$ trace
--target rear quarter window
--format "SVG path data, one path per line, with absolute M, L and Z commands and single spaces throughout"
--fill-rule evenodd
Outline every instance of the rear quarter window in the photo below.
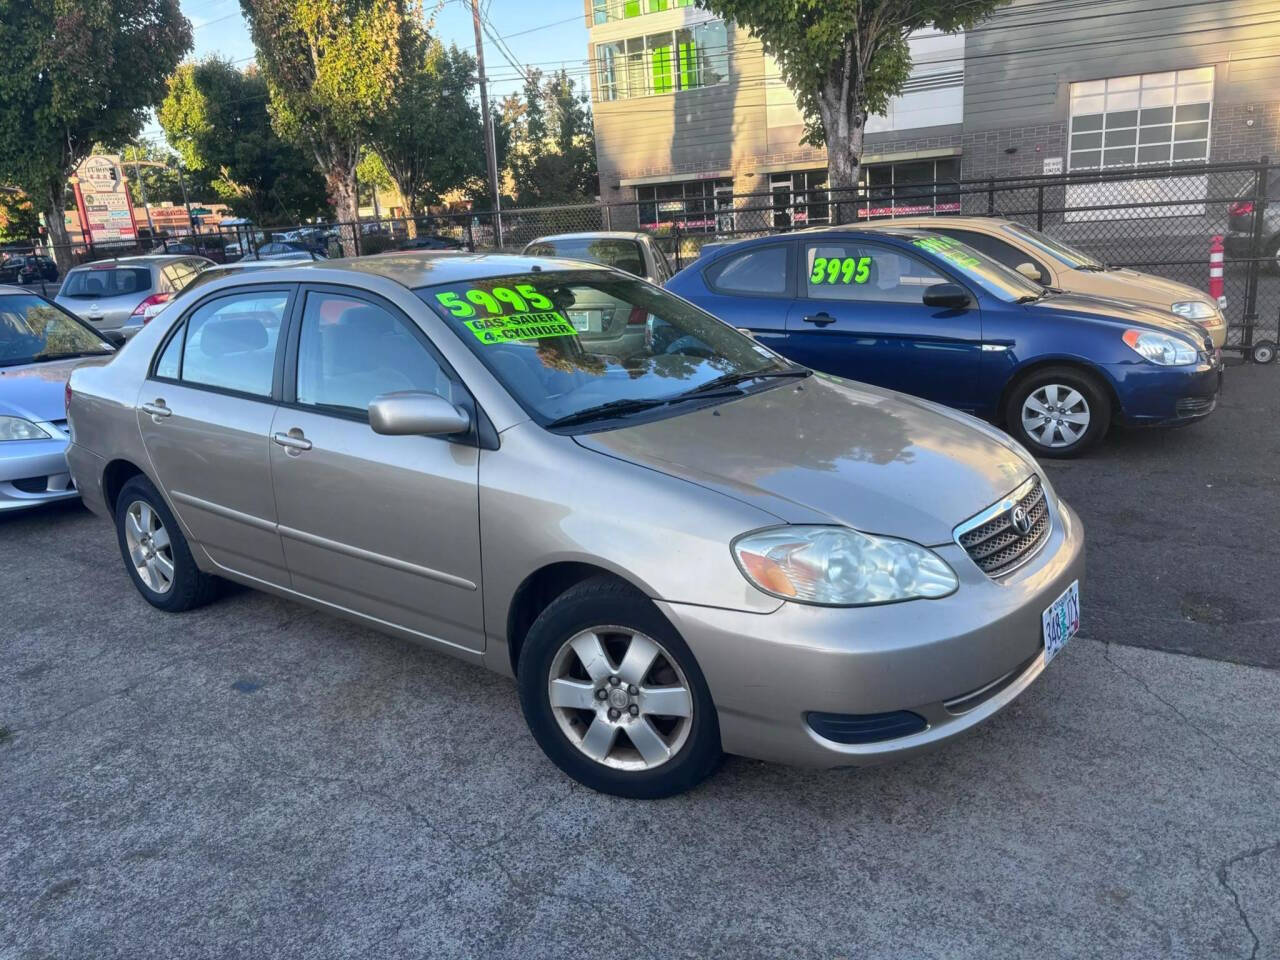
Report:
M 785 243 L 754 248 L 724 257 L 707 268 L 705 275 L 710 286 L 716 291 L 722 293 L 760 296 L 785 295 L 789 288 L 789 248 Z

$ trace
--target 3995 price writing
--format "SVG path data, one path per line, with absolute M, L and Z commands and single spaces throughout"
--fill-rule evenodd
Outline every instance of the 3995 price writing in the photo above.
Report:
M 810 284 L 865 284 L 869 278 L 872 258 L 868 256 L 839 258 L 814 257 L 812 273 L 809 280 Z

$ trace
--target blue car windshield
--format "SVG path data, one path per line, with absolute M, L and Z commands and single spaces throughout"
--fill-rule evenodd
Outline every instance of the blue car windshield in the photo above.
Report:
M 1018 223 L 1009 223 L 1004 226 L 1004 230 L 1020 238 L 1025 242 L 1070 268 L 1094 271 L 1106 269 L 1105 265 L 1095 258 L 1065 243 Z
M 415 290 L 538 423 L 552 427 L 599 413 L 611 417 L 658 406 L 677 411 L 686 399 L 701 400 L 734 384 L 765 382 L 807 373 L 723 322 L 652 285 L 613 271 L 594 270 L 548 271 L 463 281 Z
M 1037 298 L 1044 293 L 1044 287 L 1010 268 L 992 259 L 974 248 L 952 238 L 934 234 L 914 235 L 910 241 L 914 247 L 930 255 L 943 265 L 960 274 L 995 297 L 1006 302 L 1016 302 L 1029 298 Z

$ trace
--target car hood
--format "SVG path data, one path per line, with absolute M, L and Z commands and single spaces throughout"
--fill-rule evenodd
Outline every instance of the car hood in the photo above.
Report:
M 906 538 L 928 546 L 951 542 L 953 527 L 1004 497 L 1034 472 L 1030 461 L 1006 435 L 969 417 L 917 398 L 816 374 L 797 384 L 787 383 L 715 407 L 634 426 L 577 436 L 581 446 L 705 486 L 749 503 L 791 523 L 840 523 L 867 532 Z
M 1102 271 L 1076 272 L 1081 279 L 1079 289 L 1104 297 L 1115 298 L 1158 307 L 1167 310 L 1176 302 L 1193 301 L 1212 303 L 1212 299 L 1205 292 L 1188 285 L 1161 277 L 1126 268 L 1118 268 Z
M 1122 300 L 1070 292 L 1051 295 L 1028 305 L 1033 311 L 1049 313 L 1066 313 L 1112 323 L 1118 327 L 1141 326 L 1165 332 L 1181 334 L 1202 349 L 1206 345 L 1207 335 L 1205 329 L 1198 323 L 1180 317 L 1167 310 Z
M 65 405 L 65 385 L 75 367 L 86 365 L 98 365 L 110 359 L 110 355 L 100 358 L 73 358 L 13 367 L 0 367 L 0 415 L 15 416 L 32 421 L 47 422 L 60 421 L 66 418 Z

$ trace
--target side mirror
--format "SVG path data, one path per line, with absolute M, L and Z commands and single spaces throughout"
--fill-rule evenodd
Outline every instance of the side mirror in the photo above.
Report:
M 127 341 L 127 337 L 122 331 L 116 330 L 99 331 L 99 336 L 117 348 L 123 347 Z
M 1018 273 L 1036 282 L 1042 282 L 1043 278 L 1040 269 L 1030 262 L 1025 262 L 1020 264 L 1015 268 Z
M 414 435 L 445 436 L 461 433 L 469 429 L 471 421 L 468 415 L 438 394 L 422 391 L 398 391 L 377 396 L 368 406 L 370 424 L 374 432 L 385 435 Z
M 743 327 L 737 327 L 736 330 L 741 334 L 753 340 L 757 339 L 753 330 Z
M 948 309 L 965 309 L 973 303 L 967 291 L 958 284 L 950 283 L 941 283 L 932 285 L 925 289 L 922 302 L 927 306 Z

